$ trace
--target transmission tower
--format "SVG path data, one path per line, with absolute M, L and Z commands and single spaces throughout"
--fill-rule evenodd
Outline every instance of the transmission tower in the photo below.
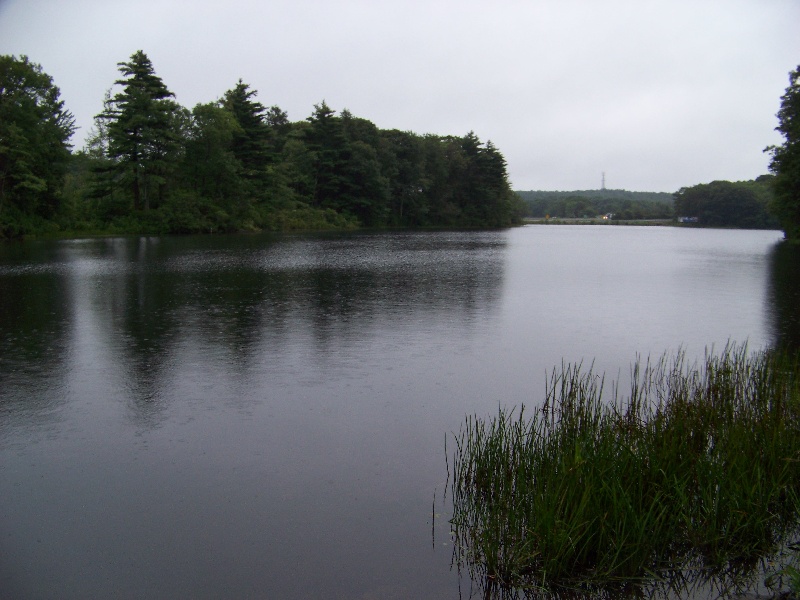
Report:
M 606 189 L 605 178 L 605 172 L 602 172 L 602 178 L 601 189 L 604 190 Z

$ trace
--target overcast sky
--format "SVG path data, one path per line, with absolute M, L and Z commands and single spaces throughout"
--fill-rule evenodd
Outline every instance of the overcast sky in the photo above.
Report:
M 800 65 L 800 0 L 285 0 L 0 0 L 0 54 L 27 55 L 51 76 L 80 127 L 73 141 L 78 149 L 101 107 L 104 94 L 118 77 L 117 64 L 141 48 L 178 101 L 188 108 L 218 99 L 242 77 L 266 106 L 277 105 L 294 121 L 306 119 L 323 99 L 337 112 L 346 108 L 380 127 L 424 133 L 463 135 L 472 130 L 484 141 L 491 139 L 506 157 L 513 189 L 571 190 L 600 188 L 603 171 L 607 188 L 665 192 L 718 179 L 745 180 L 767 172 L 768 159 L 763 147 L 781 142 L 775 116 L 791 70 Z

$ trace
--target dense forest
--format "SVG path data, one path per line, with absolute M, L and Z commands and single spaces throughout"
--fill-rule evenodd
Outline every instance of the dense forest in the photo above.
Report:
M 267 107 L 257 100 L 257 92 L 241 79 L 219 99 L 187 109 L 179 104 L 144 52 L 138 51 L 126 62 L 118 63 L 120 77 L 109 91 L 83 148 L 74 152 L 69 143 L 76 126 L 51 78 L 26 57 L 0 56 L 0 238 L 43 233 L 177 233 L 369 227 L 500 227 L 520 222 L 525 208 L 509 187 L 504 156 L 491 142 L 484 143 L 472 132 L 462 136 L 421 135 L 407 131 L 384 130 L 344 109 L 338 114 L 322 100 L 307 119 L 293 123 L 279 106 Z

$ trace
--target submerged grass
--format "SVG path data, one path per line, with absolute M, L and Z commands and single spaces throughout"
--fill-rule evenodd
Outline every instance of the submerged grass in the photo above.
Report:
M 455 562 L 483 582 L 486 598 L 498 592 L 503 596 L 601 589 L 663 579 L 667 573 L 690 569 L 711 573 L 749 564 L 777 549 L 798 527 L 797 499 L 800 495 L 800 381 L 797 358 L 768 350 L 749 354 L 746 346 L 728 345 L 720 354 L 708 353 L 702 365 L 688 365 L 684 353 L 633 365 L 631 391 L 625 401 L 603 399 L 604 379 L 580 366 L 564 364 L 549 377 L 544 405 L 535 411 L 501 409 L 494 419 L 468 418 L 454 442 L 452 491 Z

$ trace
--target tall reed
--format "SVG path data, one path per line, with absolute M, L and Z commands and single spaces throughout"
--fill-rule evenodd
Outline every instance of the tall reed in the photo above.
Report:
M 589 589 L 652 580 L 687 566 L 706 571 L 720 570 L 775 549 L 799 525 L 795 499 L 800 492 L 800 381 L 797 358 L 769 351 L 748 354 L 746 346 L 729 344 L 719 353 L 708 353 L 701 365 L 688 364 L 682 352 L 653 361 L 635 360 L 630 393 L 624 401 L 603 398 L 604 379 L 579 365 L 564 364 L 549 375 L 544 404 L 537 410 L 500 408 L 496 416 L 487 420 L 470 415 L 454 440 L 452 495 L 455 562 L 483 581 L 488 598 L 493 591 L 547 591 Z

